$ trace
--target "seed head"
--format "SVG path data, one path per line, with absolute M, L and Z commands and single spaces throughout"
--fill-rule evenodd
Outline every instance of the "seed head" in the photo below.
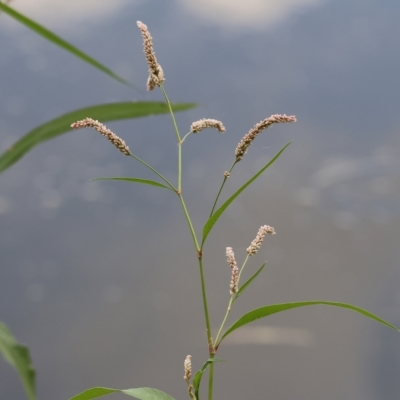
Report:
M 231 247 L 227 247 L 226 249 L 226 253 L 227 261 L 231 268 L 232 269 L 231 274 L 230 290 L 230 294 L 233 295 L 238 292 L 238 286 L 239 280 L 238 282 L 239 274 L 239 270 L 236 262 L 234 253 Z
M 247 249 L 247 254 L 250 256 L 255 255 L 261 246 L 262 243 L 266 234 L 270 234 L 274 235 L 276 233 L 275 232 L 274 228 L 267 225 L 265 225 L 260 227 L 256 237 L 251 243 L 249 247 Z
M 184 379 L 187 383 L 188 387 L 188 393 L 190 398 L 194 400 L 196 400 L 196 398 L 193 392 L 194 388 L 192 384 L 191 385 L 190 380 L 192 372 L 191 360 L 192 356 L 188 354 L 184 362 Z
M 127 146 L 125 142 L 109 129 L 98 121 L 90 118 L 85 118 L 85 119 L 75 122 L 70 126 L 74 129 L 85 128 L 90 127 L 94 129 L 102 135 L 106 137 L 118 150 L 126 155 L 130 155 L 129 147 Z
M 232 247 L 226 247 L 226 255 L 228 264 L 229 264 L 232 269 L 236 267 L 237 269 L 237 264 L 236 262 L 234 253 Z
M 231 278 L 230 287 L 230 294 L 233 295 L 237 293 L 238 292 L 239 276 L 239 270 L 237 266 L 233 267 L 235 268 L 232 268 Z
M 236 162 L 240 161 L 250 145 L 260 132 L 272 125 L 276 123 L 291 122 L 295 122 L 296 120 L 295 116 L 291 116 L 275 114 L 270 116 L 270 117 L 263 120 L 258 123 L 244 136 L 237 146 L 235 153 L 236 155 Z
M 202 119 L 200 120 L 192 123 L 191 128 L 190 128 L 193 133 L 198 133 L 204 129 L 209 128 L 216 128 L 219 132 L 223 133 L 226 131 L 224 125 L 220 121 L 213 119 Z
M 183 377 L 186 382 L 189 383 L 191 377 L 192 371 L 191 359 L 192 357 L 191 355 L 187 355 L 187 356 L 184 362 L 184 377 Z
M 143 38 L 143 44 L 145 56 L 149 67 L 149 76 L 147 82 L 147 90 L 149 91 L 153 90 L 156 86 L 160 86 L 165 80 L 164 74 L 162 69 L 156 58 L 155 53 L 153 47 L 152 38 L 147 26 L 140 21 L 137 21 L 137 25 L 140 31 Z

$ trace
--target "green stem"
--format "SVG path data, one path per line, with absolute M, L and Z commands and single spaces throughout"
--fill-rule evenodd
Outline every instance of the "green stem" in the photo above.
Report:
M 178 145 L 178 188 L 176 191 L 179 197 L 186 219 L 187 220 L 199 261 L 199 265 L 204 312 L 206 325 L 208 346 L 210 358 L 214 358 L 213 338 L 212 340 L 210 321 L 208 308 L 206 291 L 203 267 L 201 248 L 200 249 L 194 229 L 182 195 L 182 146 L 183 140 L 181 140 L 179 132 L 170 102 L 162 84 L 161 83 L 160 88 L 165 98 L 165 100 L 168 105 L 176 134 Z M 209 400 L 212 400 L 213 382 L 213 364 L 210 368 L 209 395 Z M 184 139 L 188 136 L 186 135 Z
M 219 190 L 215 200 L 211 211 L 209 217 L 211 217 L 217 204 L 218 200 L 224 186 L 226 181 L 227 181 L 228 177 L 226 176 L 224 176 L 224 179 Z M 237 162 L 236 159 L 235 161 L 232 165 L 228 172 L 228 174 L 230 174 Z
M 211 329 L 209 315 L 207 300 L 206 290 L 205 283 L 203 267 L 202 257 L 199 257 L 199 265 L 201 284 L 203 302 L 203 306 L 205 315 L 206 328 L 207 332 L 207 339 L 209 346 L 209 350 L 210 358 L 213 354 L 212 347 L 213 342 L 211 333 Z
M 236 300 L 237 296 L 236 294 L 232 294 L 227 309 L 226 313 L 220 327 L 215 340 L 214 345 L 216 349 L 218 348 L 222 332 L 223 329 L 229 314 L 230 313 L 233 302 Z M 249 258 L 249 254 L 247 256 L 241 267 L 239 271 L 238 278 L 238 283 L 239 285 L 241 275 L 246 264 Z
M 236 294 L 232 295 L 231 296 L 227 309 L 226 313 L 220 327 L 215 340 L 215 346 L 217 347 L 223 328 L 226 322 L 226 321 L 231 309 L 231 307 L 235 299 L 235 295 Z
M 131 156 L 144 165 L 151 170 L 160 177 L 163 181 L 167 183 L 170 188 L 176 192 L 177 190 L 165 177 L 152 167 L 144 161 L 142 160 L 138 157 L 131 153 L 130 152 L 130 156 Z
M 210 323 L 206 291 L 204 275 L 202 259 L 202 256 L 199 256 L 199 266 L 201 282 L 202 295 L 206 326 L 207 333 L 207 337 L 209 352 L 209 357 L 214 358 L 215 353 L 214 349 Z M 214 373 L 213 365 L 212 362 L 210 366 L 209 377 L 208 396 L 208 400 L 212 400 L 213 394 L 213 379 Z
M 240 269 L 238 276 L 238 283 L 239 285 L 241 275 L 246 264 L 249 258 L 249 255 L 247 255 L 245 261 L 243 263 L 242 267 Z
M 213 389 L 214 371 L 214 363 L 211 363 L 209 369 L 209 379 L 208 396 L 208 400 L 212 400 L 213 396 Z M 213 355 L 209 357 L 214 359 L 214 355 Z
M 181 193 L 178 193 L 184 213 L 188 223 L 192 236 L 193 240 L 198 256 L 200 275 L 203 304 L 206 326 L 207 336 L 207 340 L 209 351 L 209 357 L 214 359 L 214 351 L 209 314 L 207 298 L 205 282 L 203 266 L 202 256 L 201 252 L 191 220 L 184 201 Z M 210 367 L 209 384 L 209 400 L 212 400 L 213 380 L 213 367 L 212 363 Z
M 181 189 L 182 183 L 182 143 L 177 125 L 171 104 L 162 84 L 161 83 L 160 88 L 164 96 L 166 102 L 168 106 L 173 123 L 175 132 L 176 134 L 178 145 L 178 192 L 181 192 L 182 188 Z
M 193 132 L 192 131 L 188 132 L 181 140 L 181 143 L 183 143 L 188 136 Z
M 187 221 L 189 226 L 190 231 L 192 235 L 193 243 L 194 243 L 197 254 L 199 254 L 200 250 L 200 247 L 198 243 L 197 239 L 192 222 L 191 221 L 187 208 L 182 195 L 181 193 L 178 193 L 179 198 L 181 202 L 182 207 Z

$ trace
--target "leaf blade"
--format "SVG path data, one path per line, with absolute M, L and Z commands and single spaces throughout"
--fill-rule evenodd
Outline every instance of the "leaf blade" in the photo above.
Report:
M 252 281 L 254 281 L 264 268 L 266 264 L 266 261 L 256 272 L 252 277 L 251 277 L 241 286 L 236 294 L 235 299 L 236 300 L 245 289 L 250 285 Z
M 131 87 L 135 87 L 132 84 L 96 60 L 80 50 L 48 29 L 3 3 L 0 1 L 0 9 L 7 14 L 39 35 L 85 62 L 103 72 L 119 82 Z
M 344 303 L 325 301 L 301 301 L 303 302 L 284 303 L 269 305 L 251 311 L 247 313 L 240 318 L 225 332 L 220 341 L 221 342 L 224 338 L 237 329 L 249 323 L 276 313 L 300 307 L 312 305 L 327 305 L 349 309 L 357 312 L 380 323 L 398 331 L 398 328 L 377 316 L 367 311 L 353 305 Z
M 140 388 L 124 390 L 121 390 L 121 392 L 133 397 L 134 397 L 140 400 L 175 400 L 171 396 L 157 389 L 149 388 L 144 387 L 146 388 Z
M 140 183 L 159 187 L 164 188 L 171 190 L 173 190 L 167 186 L 160 183 L 159 182 L 147 179 L 128 177 L 106 177 L 104 178 L 95 178 L 91 179 L 92 181 L 103 180 L 110 180 L 123 181 L 127 181 L 136 183 Z
M 18 343 L 6 325 L 0 322 L 0 352 L 6 361 L 15 368 L 19 375 L 27 395 L 30 400 L 36 400 L 35 377 L 35 371 L 33 367 L 28 347 L 22 345 Z
M 204 244 L 207 237 L 215 224 L 220 217 L 227 208 L 239 195 L 241 193 L 255 180 L 269 167 L 276 161 L 283 152 L 291 143 L 290 141 L 260 170 L 251 178 L 243 185 L 229 198 L 212 214 L 204 226 L 203 231 L 202 248 Z
M 157 389 L 150 388 L 144 387 L 145 388 L 126 389 L 126 390 L 106 388 L 102 387 L 96 387 L 88 389 L 73 397 L 69 400 L 89 400 L 115 393 L 123 393 L 140 400 L 176 400 L 169 395 Z
M 98 119 L 103 122 L 144 117 L 146 116 L 163 114 L 169 112 L 168 106 L 164 103 L 160 102 L 121 102 L 115 103 L 102 104 L 83 108 L 64 114 L 35 128 L 22 137 L 0 156 L 0 173 L 7 169 L 21 158 L 30 150 L 34 147 L 43 142 L 54 138 L 71 130 L 71 123 L 85 118 L 89 116 L 94 119 Z M 175 112 L 182 111 L 195 107 L 195 103 L 176 103 L 171 106 Z
M 210 358 L 204 363 L 202 367 L 195 375 L 193 379 L 193 386 L 195 391 L 195 395 L 196 399 L 199 399 L 199 393 L 201 380 L 204 373 L 210 364 L 216 362 L 221 362 L 225 361 L 220 359 L 214 358 Z

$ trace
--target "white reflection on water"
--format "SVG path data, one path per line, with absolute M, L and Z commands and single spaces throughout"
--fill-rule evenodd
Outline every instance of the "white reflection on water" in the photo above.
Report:
M 103 19 L 110 18 L 112 14 L 120 9 L 125 5 L 139 3 L 140 0 L 133 1 L 123 0 L 71 0 L 67 1 L 61 0 L 38 0 L 34 1 L 28 0 L 17 0 L 10 5 L 17 10 L 27 15 L 31 18 L 36 19 L 42 23 L 48 24 L 53 27 L 59 27 L 64 28 L 69 26 L 72 30 L 76 30 L 76 22 L 95 22 L 100 23 Z M 19 24 L 12 24 L 13 28 L 22 26 Z M 73 25 L 70 21 L 74 21 Z M 7 19 L 8 23 L 11 20 Z
M 267 29 L 277 23 L 303 9 L 308 6 L 314 6 L 325 2 L 322 0 L 249 0 L 245 1 L 237 0 L 200 0 L 196 1 L 188 0 L 180 0 L 185 6 L 196 14 L 196 16 L 200 15 L 211 21 L 219 25 L 248 27 L 258 29 Z
M 325 3 L 327 0 L 249 0 L 245 2 L 238 0 L 179 0 L 175 3 L 183 5 L 190 13 L 194 13 L 195 17 L 204 19 L 213 22 L 219 26 L 235 27 L 239 26 L 254 29 L 266 29 L 299 12 L 310 7 Z M 125 7 L 135 7 L 140 4 L 141 0 L 132 1 L 124 0 L 71 0 L 67 2 L 63 0 L 37 0 L 33 2 L 29 0 L 19 0 L 11 5 L 19 11 L 52 27 L 56 27 L 65 30 L 71 29 L 75 31 L 77 27 L 76 22 L 100 23 L 105 19 L 109 19 L 111 14 L 117 12 Z M 20 25 L 8 20 L 5 26 L 20 27 Z M 83 23 L 78 29 L 84 29 Z

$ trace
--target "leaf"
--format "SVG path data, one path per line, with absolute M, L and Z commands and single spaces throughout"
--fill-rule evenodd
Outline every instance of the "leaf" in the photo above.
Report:
M 0 3 L 0 9 L 10 16 L 36 33 L 41 36 L 77 57 L 122 83 L 131 87 L 135 87 L 131 83 L 124 79 L 102 64 L 63 39 L 41 25 L 18 12 L 14 9 L 1 2 Z
M 167 186 L 155 181 L 151 180 L 138 178 L 124 177 L 111 177 L 107 178 L 97 178 L 91 179 L 92 181 L 99 180 L 108 180 L 127 181 L 132 182 L 145 184 L 164 188 L 172 190 Z
M 235 297 L 236 300 L 240 295 L 249 285 L 261 272 L 264 268 L 266 264 L 266 261 L 257 271 L 254 275 L 245 282 L 239 289 Z
M 119 392 L 135 398 L 141 400 L 176 400 L 169 395 L 159 390 L 151 388 L 143 387 L 145 388 L 139 388 L 123 390 L 106 388 L 100 387 L 96 387 L 87 390 L 71 398 L 70 400 L 88 400 L 93 399 L 104 396 L 110 394 Z
M 60 116 L 34 129 L 21 138 L 0 156 L 0 173 L 8 168 L 22 157 L 26 153 L 35 146 L 43 142 L 56 137 L 66 132 L 71 130 L 70 125 L 74 122 L 89 117 L 100 120 L 102 122 L 143 117 L 148 115 L 163 114 L 169 112 L 168 106 L 164 103 L 160 102 L 123 102 L 117 103 L 102 104 L 79 109 Z M 183 111 L 195 107 L 194 103 L 177 103 L 172 105 L 173 111 Z
M 193 379 L 193 386 L 195 391 L 195 395 L 196 399 L 199 399 L 199 392 L 201 380 L 203 375 L 205 371 L 211 363 L 217 362 L 221 362 L 225 361 L 220 359 L 214 358 L 210 358 L 204 363 L 202 367 L 195 375 Z
M 20 376 L 22 382 L 27 395 L 30 400 L 36 400 L 35 387 L 35 371 L 33 367 L 28 347 L 22 345 L 17 342 L 8 328 L 4 324 L 0 322 L 0 352 L 3 356 L 5 360 L 15 368 Z
M 367 311 L 350 304 L 336 302 L 324 301 L 304 301 L 302 302 L 284 303 L 280 304 L 268 305 L 251 311 L 244 315 L 231 326 L 221 338 L 220 342 L 228 335 L 237 329 L 249 323 L 276 313 L 299 307 L 314 305 L 326 305 L 350 309 L 387 326 L 398 331 L 398 328 L 375 315 Z
M 214 225 L 223 213 L 227 208 L 239 195 L 242 192 L 255 180 L 269 167 L 276 161 L 283 152 L 291 143 L 290 141 L 259 171 L 250 179 L 243 185 L 227 200 L 213 213 L 204 226 L 203 231 L 202 248 L 208 235 L 212 229 Z

